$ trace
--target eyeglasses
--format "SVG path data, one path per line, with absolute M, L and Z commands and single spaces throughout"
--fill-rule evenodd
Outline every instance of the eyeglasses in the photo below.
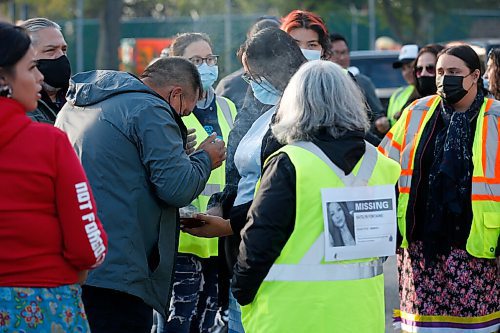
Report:
M 203 57 L 195 56 L 187 59 L 191 62 L 197 67 L 202 65 L 204 61 L 208 66 L 213 66 L 217 65 L 219 55 L 211 55 L 204 58 Z
M 428 64 L 430 65 L 422 66 L 417 66 L 415 69 L 415 73 L 418 77 L 419 76 L 422 74 L 424 69 L 425 69 L 427 73 L 431 75 L 435 75 L 436 73 L 436 69 L 435 65 Z
M 248 73 L 245 73 L 241 75 L 242 79 L 248 84 L 250 84 L 251 81 L 253 81 L 257 83 L 261 83 L 262 81 L 262 79 L 261 78 L 257 78 L 252 76 Z

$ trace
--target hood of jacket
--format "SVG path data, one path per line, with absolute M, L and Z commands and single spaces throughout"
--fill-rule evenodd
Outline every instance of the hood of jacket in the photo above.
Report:
M 71 78 L 69 88 L 66 97 L 67 101 L 75 106 L 83 107 L 92 105 L 98 103 L 115 95 L 132 92 L 141 92 L 151 94 L 163 99 L 162 97 L 146 85 L 139 79 L 132 74 L 123 72 L 107 70 L 96 70 L 93 71 L 78 73 Z
M 20 103 L 13 99 L 4 97 L 0 97 L 0 150 L 6 145 L 20 132 L 27 126 L 32 122 L 25 114 L 24 107 Z

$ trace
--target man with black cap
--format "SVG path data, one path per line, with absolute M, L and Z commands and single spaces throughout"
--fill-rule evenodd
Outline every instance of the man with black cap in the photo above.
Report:
M 393 68 L 397 69 L 401 68 L 402 75 L 404 79 L 409 85 L 398 88 L 391 96 L 388 105 L 387 114 L 387 118 L 389 119 L 391 127 L 399 118 L 402 110 L 411 102 L 419 97 L 415 87 L 415 81 L 413 73 L 413 64 L 418 54 L 418 45 L 414 44 L 403 45 L 400 51 L 399 56 L 397 61 L 393 63 Z
M 61 27 L 56 23 L 45 18 L 31 18 L 20 25 L 27 30 L 31 38 L 33 47 L 35 52 L 35 57 L 38 63 L 38 68 L 44 76 L 41 93 L 42 97 L 38 102 L 38 106 L 36 110 L 27 114 L 33 121 L 54 124 L 57 114 L 66 101 L 65 97 L 68 87 L 71 74 L 71 68 L 70 63 L 66 55 L 67 51 L 67 44 L 61 32 Z

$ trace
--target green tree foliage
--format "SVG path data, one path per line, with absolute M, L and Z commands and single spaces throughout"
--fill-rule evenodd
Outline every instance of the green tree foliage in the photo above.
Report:
M 238 14 L 260 13 L 281 16 L 294 9 L 305 9 L 313 11 L 328 19 L 335 12 L 348 12 L 349 8 L 354 8 L 366 19 L 368 0 L 339 0 L 331 1 L 309 0 L 193 0 L 113 0 L 119 2 L 123 2 L 122 11 L 122 17 L 126 18 L 139 17 L 154 17 L 159 19 L 167 17 L 190 16 L 194 18 L 205 15 L 224 14 L 227 2 L 231 3 L 231 13 Z M 421 43 L 426 42 L 432 34 L 432 29 L 438 31 L 449 18 L 449 11 L 462 9 L 487 10 L 500 10 L 500 0 L 376 0 L 377 16 L 377 25 L 382 28 L 389 28 L 393 34 L 398 39 L 403 42 L 415 41 Z M 76 0 L 45 0 L 42 5 L 40 0 L 0 0 L 0 14 L 7 15 L 7 3 L 13 2 L 19 7 L 24 4 L 29 4 L 29 16 L 45 16 L 56 20 L 63 19 L 71 19 L 75 17 Z M 98 0 L 84 0 L 85 6 L 85 17 L 90 18 L 100 17 L 105 7 L 106 1 Z
M 477 10 L 500 10 L 500 1 L 496 0 L 470 0 L 466 1 L 446 0 L 437 1 L 433 0 L 377 0 L 377 7 L 380 24 L 387 25 L 396 37 L 403 42 L 416 42 L 420 44 L 425 44 L 428 40 L 432 38 L 433 29 L 436 31 L 441 29 L 450 19 L 450 11 L 463 9 L 468 10 L 472 9 Z

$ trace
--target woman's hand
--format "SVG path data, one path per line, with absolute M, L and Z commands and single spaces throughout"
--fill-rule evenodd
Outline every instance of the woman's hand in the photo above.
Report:
M 222 219 L 222 217 L 204 214 L 196 214 L 195 218 L 205 221 L 205 223 L 203 226 L 195 228 L 182 228 L 182 231 L 190 234 L 194 236 L 208 238 L 228 236 L 233 234 L 233 232 L 229 220 Z
M 375 126 L 378 132 L 382 134 L 385 134 L 390 128 L 390 124 L 388 118 L 384 116 L 379 118 L 375 121 Z

